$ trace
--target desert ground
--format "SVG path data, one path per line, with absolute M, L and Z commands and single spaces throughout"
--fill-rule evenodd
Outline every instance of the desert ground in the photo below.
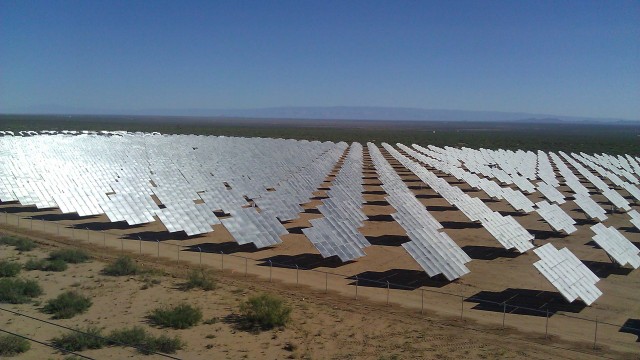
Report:
M 591 242 L 590 222 L 571 200 L 560 206 L 578 221 L 578 231 L 568 237 L 554 231 L 536 214 L 516 213 L 506 202 L 496 201 L 449 176 L 444 179 L 486 202 L 493 210 L 513 216 L 536 237 L 536 246 L 551 242 L 558 248 L 567 247 L 601 278 L 597 285 L 605 294 L 589 307 L 578 301 L 569 305 L 532 264 L 539 259 L 532 253 L 520 254 L 504 250 L 486 230 L 469 220 L 381 149 L 396 170 L 456 243 L 474 260 L 467 264 L 471 272 L 453 283 L 440 278 L 429 278 L 399 244 L 409 240 L 401 227 L 389 216 L 394 210 L 384 201 L 385 196 L 365 149 L 365 212 L 370 218 L 360 230 L 373 245 L 365 250 L 368 256 L 343 264 L 333 259 L 323 259 L 301 231 L 314 218 L 321 216 L 316 208 L 335 174 L 331 175 L 298 219 L 284 224 L 291 233 L 282 237 L 283 243 L 272 248 L 257 250 L 251 246 L 238 246 L 221 224 L 205 236 L 192 237 L 168 233 L 160 222 L 131 227 L 121 223 L 110 223 L 105 216 L 81 218 L 54 210 L 39 210 L 12 203 L 0 204 L 0 225 L 4 233 L 33 237 L 43 246 L 37 251 L 20 254 L 7 247 L 0 247 L 2 257 L 24 262 L 30 256 L 44 257 L 49 248 L 75 246 L 85 248 L 96 256 L 93 262 L 73 266 L 61 273 L 22 272 L 25 277 L 39 279 L 45 288 L 44 301 L 73 286 L 93 297 L 95 305 L 85 314 L 55 322 L 69 327 L 94 324 L 108 329 L 140 323 L 156 333 L 167 330 L 154 328 L 145 322 L 146 312 L 159 305 L 184 301 L 202 306 L 205 319 L 218 318 L 214 324 L 202 324 L 187 330 L 173 330 L 189 344 L 175 356 L 186 359 L 211 358 L 311 358 L 315 359 L 456 358 L 640 358 L 639 335 L 620 331 L 620 326 L 640 318 L 640 272 L 612 265 L 605 252 Z M 240 302 L 251 294 L 265 291 L 282 295 L 294 308 L 292 321 L 286 328 L 256 334 L 238 329 L 232 320 Z M 142 290 L 148 279 L 133 277 L 122 280 L 100 275 L 100 268 L 120 253 L 132 254 L 143 265 L 160 269 L 165 275 L 158 275 L 159 283 Z M 46 342 L 62 331 L 54 327 L 0 312 L 0 322 L 5 328 Z M 179 290 L 187 269 L 201 264 L 217 270 L 218 289 L 208 292 Z M 604 224 L 615 227 L 638 246 L 640 234 L 622 213 L 612 213 Z M 82 353 L 100 359 L 141 356 L 132 350 L 108 348 Z M 20 358 L 62 358 L 61 354 L 36 344 Z M 6 308 L 46 320 L 36 305 L 1 305 Z M 599 194 L 592 197 L 604 206 L 606 199 Z M 541 200 L 538 194 L 527 196 L 534 202 Z M 559 188 L 567 195 L 569 188 Z

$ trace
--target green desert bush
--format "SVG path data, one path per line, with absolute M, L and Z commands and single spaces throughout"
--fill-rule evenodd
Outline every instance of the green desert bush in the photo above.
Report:
M 102 270 L 105 275 L 116 276 L 120 276 L 135 275 L 141 272 L 139 268 L 135 262 L 131 257 L 125 256 L 120 256 L 113 262 L 109 264 Z
M 149 335 L 143 327 L 139 326 L 132 326 L 134 327 L 121 329 L 113 330 L 108 337 L 111 342 L 117 345 L 137 346 L 143 343 Z
M 207 272 L 203 269 L 198 269 L 191 271 L 188 275 L 187 281 L 182 285 L 185 290 L 195 289 L 193 288 L 199 288 L 203 290 L 208 291 L 215 289 L 216 285 L 214 277 L 211 273 Z
M 165 334 L 161 334 L 160 336 L 156 337 L 151 337 L 147 339 L 147 343 L 145 345 L 146 350 L 164 353 L 170 354 L 174 354 L 177 350 L 181 350 L 185 345 L 183 341 L 177 336 L 171 337 Z
M 290 320 L 290 316 L 292 309 L 279 297 L 269 294 L 264 293 L 259 295 L 253 296 L 241 304 L 240 309 L 245 326 L 254 328 L 269 329 L 278 326 L 284 326 Z
M 0 239 L 0 245 L 8 245 L 13 246 L 19 251 L 24 252 L 33 250 L 36 246 L 36 244 L 33 240 L 25 238 L 9 236 L 2 236 Z
M 192 327 L 201 321 L 202 317 L 202 313 L 199 308 L 186 304 L 180 304 L 173 307 L 168 307 L 158 308 L 154 310 L 148 315 L 148 319 L 153 323 L 159 326 L 170 327 L 176 329 L 183 329 Z
M 79 314 L 86 312 L 92 304 L 91 298 L 82 295 L 74 291 L 67 291 L 57 296 L 56 298 L 48 300 L 42 310 L 46 313 L 53 314 L 53 319 L 67 319 Z
M 28 302 L 30 299 L 41 295 L 43 291 L 39 284 L 34 280 L 28 280 L 17 278 L 0 278 L 0 303 L 11 303 L 15 304 Z
M 21 270 L 21 266 L 19 263 L 11 261 L 1 260 L 0 263 L 0 277 L 13 277 L 17 275 L 20 271 Z
M 164 334 L 160 336 L 156 337 L 149 333 L 143 328 L 139 326 L 133 326 L 135 327 L 113 330 L 109 336 L 109 340 L 114 344 L 119 345 L 123 345 L 137 347 L 140 352 L 144 354 L 149 354 L 155 352 L 159 352 L 172 354 L 184 347 L 184 344 L 178 336 L 170 337 Z
M 58 259 L 54 260 L 40 259 L 36 260 L 34 259 L 30 259 L 25 263 L 24 268 L 28 270 L 38 270 L 45 271 L 60 272 L 66 270 L 68 267 L 67 263 L 62 260 Z
M 87 262 L 90 258 L 89 254 L 85 251 L 80 249 L 62 249 L 51 252 L 49 256 L 49 260 L 53 261 L 57 260 L 61 260 L 67 263 L 75 264 L 80 263 Z
M 107 345 L 107 340 L 103 338 L 101 329 L 94 326 L 89 326 L 84 330 L 73 331 L 52 339 L 51 342 L 56 346 L 67 351 L 82 351 L 88 349 L 99 349 Z
M 17 355 L 25 352 L 29 350 L 31 346 L 28 340 L 14 335 L 0 335 L 0 357 L 9 357 Z

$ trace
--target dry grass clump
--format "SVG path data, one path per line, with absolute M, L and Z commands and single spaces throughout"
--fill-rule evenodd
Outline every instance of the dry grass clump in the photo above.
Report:
M 10 236 L 2 236 L 0 239 L 0 245 L 5 245 L 14 246 L 17 251 L 24 252 L 33 250 L 36 246 L 36 244 L 33 240 L 25 238 Z
M 243 321 L 245 326 L 252 328 L 269 329 L 280 326 L 284 326 L 290 319 L 292 309 L 280 298 L 274 295 L 265 293 L 253 296 L 241 304 L 240 309 Z
M 55 298 L 47 301 L 47 302 L 43 309 L 45 313 L 53 314 L 53 319 L 67 319 L 79 314 L 86 312 L 91 307 L 92 303 L 91 299 L 74 291 L 67 291 Z
M 18 355 L 27 351 L 31 348 L 29 341 L 23 338 L 13 335 L 0 335 L 0 357 L 9 357 Z
M 165 334 L 155 337 L 140 326 L 133 326 L 135 327 L 114 330 L 109 334 L 109 339 L 113 344 L 118 345 L 137 347 L 138 351 L 144 354 L 150 354 L 154 352 L 159 352 L 173 354 L 178 350 L 181 350 L 185 345 L 183 341 L 177 336 L 171 337 Z
M 20 271 L 22 267 L 19 263 L 12 261 L 1 260 L 0 263 L 0 277 L 13 277 L 17 275 Z
M 128 256 L 120 256 L 113 262 L 109 264 L 103 269 L 103 274 L 111 276 L 124 276 L 135 275 L 141 273 L 141 270 L 132 258 Z
M 13 304 L 26 303 L 32 298 L 42 295 L 43 291 L 40 285 L 34 280 L 28 280 L 17 278 L 0 278 L 0 303 L 11 303 Z
M 185 329 L 194 326 L 200 322 L 202 318 L 202 311 L 198 308 L 185 303 L 172 307 L 164 307 L 155 309 L 148 315 L 148 319 L 153 323 L 159 326 L 166 327 L 170 327 L 176 329 Z

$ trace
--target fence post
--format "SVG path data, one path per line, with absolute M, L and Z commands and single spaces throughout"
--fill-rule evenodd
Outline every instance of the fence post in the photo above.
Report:
M 505 325 L 506 311 L 506 302 L 507 301 L 503 302 L 503 316 L 502 327 L 504 330 Z
M 388 280 L 387 283 L 387 300 L 386 302 L 388 306 L 389 304 L 389 298 L 390 288 L 390 284 Z
M 425 314 L 424 313 L 424 289 L 421 289 L 421 315 Z
M 549 310 L 547 306 L 546 312 L 546 316 L 545 331 L 545 339 L 549 338 L 548 337 L 548 330 L 549 314 Z
M 139 253 L 142 254 L 142 241 L 140 236 L 138 236 L 139 242 Z
M 179 257 L 181 249 L 181 245 L 177 245 L 177 259 L 178 263 L 180 261 Z
M 57 223 L 56 222 L 57 228 L 57 236 L 61 235 L 60 234 L 59 229 L 59 225 L 61 224 Z
M 224 255 L 223 251 L 220 251 L 221 255 L 221 273 L 224 274 Z
M 121 253 L 125 252 L 124 251 L 124 238 L 121 237 Z
M 106 247 L 106 233 L 103 229 L 103 246 Z
M 157 258 L 159 258 L 160 254 L 160 241 L 158 240 L 156 240 L 157 244 Z
M 593 349 L 596 349 L 597 341 L 597 337 L 598 323 L 598 319 L 596 315 L 595 323 L 594 340 Z
M 197 247 L 199 251 L 199 261 L 201 267 L 202 265 L 202 251 L 200 247 Z
M 269 258 L 268 262 L 269 261 L 270 270 L 269 275 L 269 282 L 273 281 L 272 280 L 272 262 Z
M 296 267 L 296 286 L 300 285 L 299 284 L 299 268 L 297 264 L 295 265 Z
M 248 270 L 248 260 L 245 256 L 245 277 L 247 276 Z
M 355 279 L 355 283 L 356 281 L 355 288 L 355 298 L 357 301 L 358 297 L 358 277 L 356 274 Z
M 86 228 L 87 234 L 87 241 L 89 244 L 90 240 L 90 232 L 88 228 Z
M 30 230 L 33 230 L 33 217 L 30 217 Z
M 325 272 L 325 294 L 329 293 L 328 292 L 328 272 Z
M 461 313 L 460 318 L 461 322 L 463 320 L 464 304 L 464 296 L 465 295 L 461 294 Z
M 21 217 L 17 216 L 17 226 L 19 229 L 20 225 L 20 220 L 19 222 L 20 218 Z

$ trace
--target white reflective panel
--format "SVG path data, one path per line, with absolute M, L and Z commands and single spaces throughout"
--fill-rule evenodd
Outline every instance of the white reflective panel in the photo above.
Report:
M 636 270 L 640 265 L 640 250 L 621 233 L 613 227 L 606 227 L 603 223 L 599 223 L 590 227 L 595 234 L 592 238 L 595 242 L 613 258 L 616 262 L 622 266 L 629 264 Z
M 567 301 L 572 302 L 578 298 L 582 299 L 587 305 L 591 305 L 602 293 L 595 285 L 600 279 L 592 272 L 572 253 L 566 248 L 558 250 L 550 243 L 533 250 L 541 260 L 537 261 L 534 265 L 552 284 L 563 296 Z
M 591 218 L 598 219 L 599 221 L 603 221 L 607 219 L 606 210 L 604 209 L 587 194 L 578 193 L 574 195 L 574 202 Z
M 63 131 L 25 137 L 1 136 L 0 141 L 0 201 L 19 201 L 24 205 L 34 205 L 40 208 L 59 207 L 63 213 L 77 213 L 81 216 L 104 214 L 112 221 L 126 221 L 132 225 L 162 220 L 169 231 L 185 231 L 189 236 L 212 231 L 212 225 L 219 223 L 212 211 L 230 212 L 249 205 L 247 198 L 253 199 L 272 198 L 261 211 L 270 211 L 269 219 L 265 216 L 255 219 L 279 234 L 287 232 L 277 220 L 295 219 L 302 210 L 299 204 L 308 202 L 348 146 L 344 143 L 255 138 L 238 138 L 185 135 L 166 135 L 119 132 L 85 132 Z M 344 182 L 345 186 L 353 187 L 352 182 Z M 354 160 L 359 158 L 354 151 Z M 267 209 L 271 203 L 274 209 Z
M 400 177 L 382 155 L 380 151 L 373 143 L 367 143 L 368 150 L 384 189 L 389 196 L 385 198 L 394 208 L 397 212 L 391 215 L 405 230 L 411 241 L 401 245 L 425 271 L 430 276 L 441 274 L 450 280 L 456 279 L 470 272 L 465 264 L 471 260 L 453 240 L 445 233 L 440 231 L 442 225 L 432 216 L 404 183 Z M 436 187 L 438 182 L 423 166 L 403 155 L 388 144 L 382 143 L 383 147 L 398 161 L 410 170 L 431 187 Z M 411 149 L 401 145 L 397 145 L 406 152 L 416 155 Z M 460 197 L 460 193 L 455 193 L 453 189 L 450 195 L 452 199 Z M 447 187 L 442 183 L 441 188 Z
M 574 225 L 576 222 L 568 215 L 556 204 L 550 204 L 546 201 L 543 201 L 536 203 L 537 208 L 537 212 L 554 230 L 559 231 L 563 231 L 570 234 L 578 230 Z

